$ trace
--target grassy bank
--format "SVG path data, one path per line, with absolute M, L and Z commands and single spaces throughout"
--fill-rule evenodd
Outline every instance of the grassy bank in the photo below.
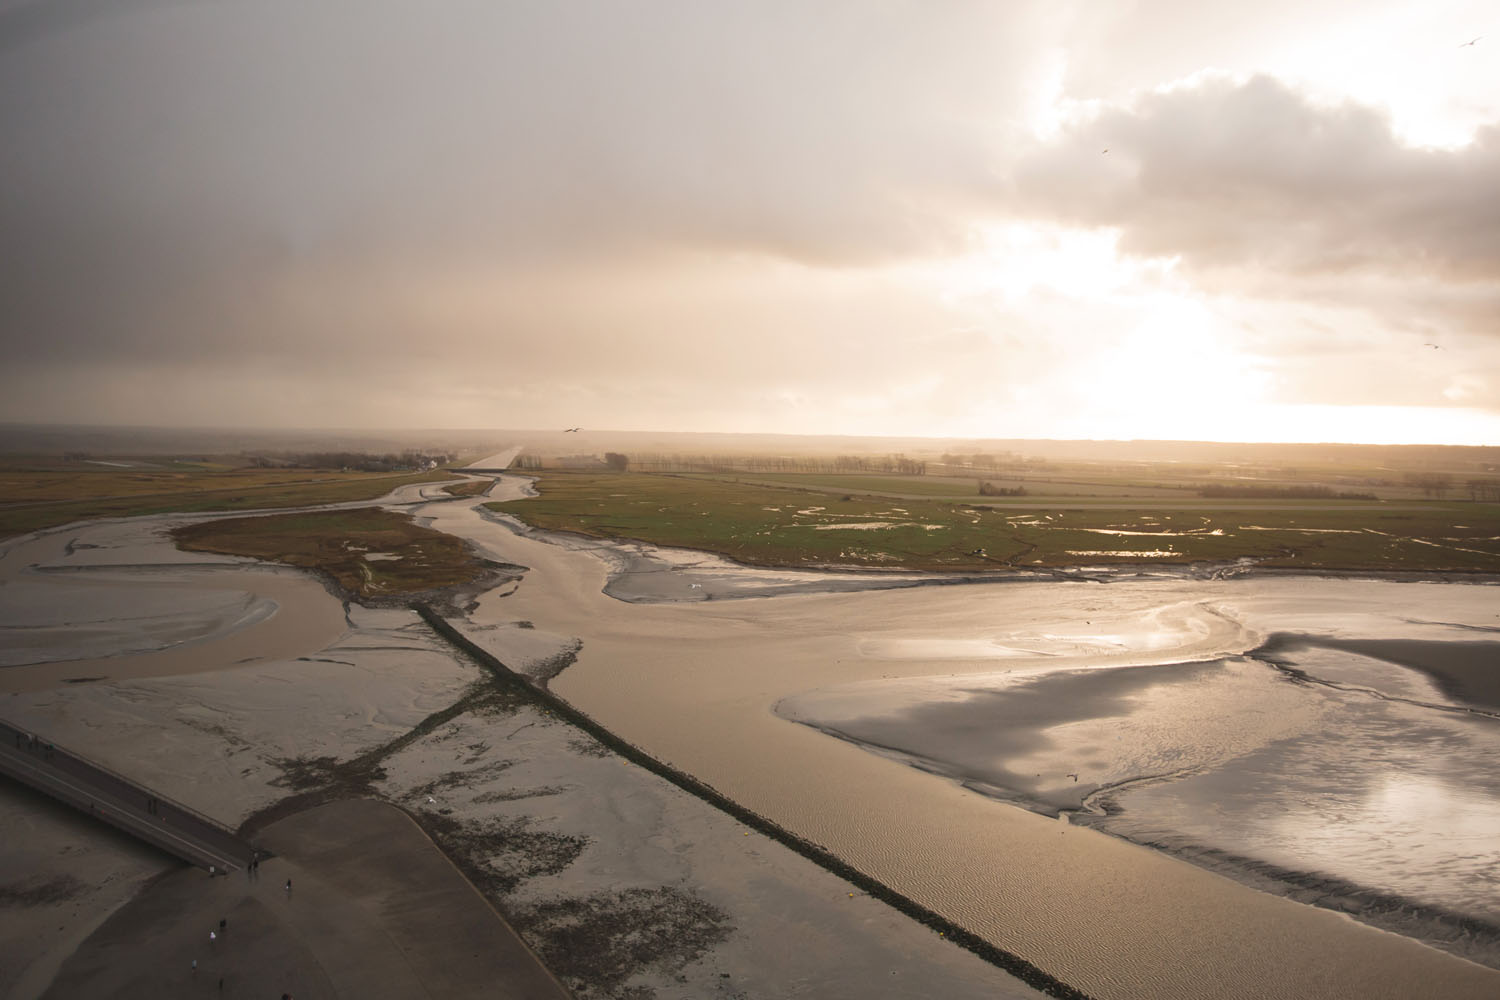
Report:
M 482 495 L 494 485 L 495 479 L 486 478 L 481 480 L 473 480 L 454 484 L 444 488 L 444 492 L 455 497 L 469 497 Z
M 1123 563 L 1181 563 L 1252 558 L 1269 567 L 1382 571 L 1500 572 L 1500 505 L 1462 502 L 1234 501 L 1116 495 L 1110 505 L 1067 505 L 1048 498 L 947 500 L 910 494 L 905 498 L 828 492 L 828 477 L 818 477 L 803 491 L 790 478 L 783 484 L 655 474 L 547 473 L 537 482 L 539 497 L 487 504 L 539 528 L 713 551 L 747 563 L 778 566 L 848 566 L 890 569 L 972 571 L 1002 567 L 1053 567 Z M 902 486 L 902 480 L 881 476 L 880 487 Z
M 403 484 L 453 478 L 442 470 L 401 475 L 313 470 L 237 468 L 209 463 L 158 462 L 130 467 L 85 466 L 75 463 L 31 461 L 11 458 L 0 463 L 0 539 L 84 519 L 175 512 L 205 512 L 267 509 L 372 500 Z
M 309 512 L 210 521 L 181 527 L 172 532 L 177 545 L 186 550 L 252 557 L 322 572 L 348 593 L 359 598 L 395 598 L 473 583 L 489 572 L 491 568 L 468 551 L 460 539 L 414 524 L 407 516 L 374 508 L 349 510 Z

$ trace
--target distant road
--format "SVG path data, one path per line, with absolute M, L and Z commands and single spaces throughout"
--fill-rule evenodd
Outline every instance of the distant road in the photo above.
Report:
M 523 445 L 516 445 L 507 449 L 471 463 L 463 468 L 454 471 L 463 472 L 467 471 L 476 472 L 502 472 L 508 469 L 523 449 Z

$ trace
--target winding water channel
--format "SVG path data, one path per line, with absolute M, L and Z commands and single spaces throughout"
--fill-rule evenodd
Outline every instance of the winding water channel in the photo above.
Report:
M 427 502 L 410 494 L 394 499 L 431 526 L 464 537 L 496 559 L 528 567 L 521 582 L 482 596 L 463 627 L 505 660 L 508 638 L 523 630 L 582 640 L 576 660 L 551 682 L 552 689 L 622 736 L 1095 997 L 1496 996 L 1500 990 L 1499 953 L 1500 783 L 1490 766 L 1500 750 L 1500 718 L 1485 698 L 1499 622 L 1495 586 L 1287 577 L 1197 579 L 1163 573 L 1092 582 L 1043 581 L 814 593 L 807 574 L 779 574 L 527 533 L 464 502 Z M 264 581 L 307 578 L 183 559 L 166 575 L 160 528 L 171 519 L 140 520 L 64 531 L 8 546 L 0 563 L 0 613 L 39 599 L 33 587 L 66 587 L 69 607 L 153 573 L 164 586 L 218 579 L 220 589 L 187 617 L 134 603 L 119 634 L 160 636 L 162 652 L 0 669 L 0 677 L 55 684 L 75 675 L 148 675 L 155 661 L 191 649 L 198 669 L 222 668 L 296 644 L 315 654 L 323 630 L 337 629 L 337 603 L 323 593 L 272 593 Z M 1410 647 L 1347 647 L 1368 642 L 1425 642 L 1420 658 Z M 91 619 L 105 635 L 112 613 L 95 603 Z M 115 532 L 112 543 L 91 550 L 91 532 Z M 251 614 L 266 599 L 276 613 Z

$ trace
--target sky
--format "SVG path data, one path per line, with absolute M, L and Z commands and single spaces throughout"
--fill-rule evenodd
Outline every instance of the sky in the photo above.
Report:
M 1106 438 L 1500 444 L 1500 10 L 1491 2 L 1124 0 L 965 2 L 634 0 L 0 0 L 0 421 L 227 427 L 534 427 L 1010 438 Z

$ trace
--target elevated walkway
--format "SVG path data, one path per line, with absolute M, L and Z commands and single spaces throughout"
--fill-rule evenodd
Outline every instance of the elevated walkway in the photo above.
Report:
M 187 807 L 163 797 L 152 790 L 31 733 L 0 720 L 0 772 L 165 851 L 201 869 L 225 872 L 242 869 L 255 857 L 255 849 L 225 827 Z

